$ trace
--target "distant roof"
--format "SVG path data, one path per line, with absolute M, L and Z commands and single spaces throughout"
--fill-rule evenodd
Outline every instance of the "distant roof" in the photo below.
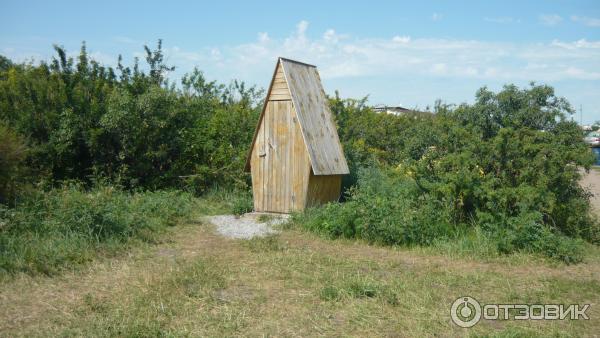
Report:
M 399 106 L 375 106 L 374 105 L 373 110 L 378 111 L 401 111 L 408 112 L 413 111 L 413 110 Z
M 391 106 L 380 105 L 372 107 L 373 110 L 377 112 L 383 112 L 400 115 L 407 114 L 418 114 L 431 115 L 431 112 L 425 112 L 407 108 L 399 106 Z
M 280 57 L 278 61 L 282 67 L 292 100 L 293 106 L 296 112 L 303 137 L 309 156 L 312 169 L 315 175 L 335 175 L 348 174 L 349 170 L 337 132 L 336 127 L 316 66 Z M 264 107 L 260 119 L 264 114 Z M 247 169 L 249 166 L 249 161 L 247 161 Z

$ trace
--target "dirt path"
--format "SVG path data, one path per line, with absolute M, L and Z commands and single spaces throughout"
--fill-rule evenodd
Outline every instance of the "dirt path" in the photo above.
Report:
M 354 241 L 329 241 L 301 231 L 285 230 L 278 235 L 250 240 L 234 240 L 218 235 L 214 226 L 199 222 L 175 228 L 163 244 L 135 249 L 117 258 L 100 260 L 81 270 L 50 278 L 22 276 L 0 285 L 0 336 L 45 336 L 49 335 L 88 336 L 153 336 L 160 335 L 223 336 L 242 335 L 255 336 L 267 334 L 278 336 L 352 335 L 363 336 L 382 335 L 423 336 L 443 332 L 447 335 L 464 335 L 448 321 L 448 307 L 452 300 L 464 293 L 495 301 L 538 300 L 599 304 L 600 300 L 600 263 L 597 258 L 575 266 L 554 266 L 542 262 L 482 261 L 453 258 L 430 254 L 417 250 L 377 247 Z M 551 324 L 537 323 L 527 325 L 546 333 L 588 334 L 600 330 L 600 321 L 595 320 L 576 325 L 564 322 Z M 350 290 L 363 287 L 382 291 L 372 299 L 346 296 Z M 471 333 L 489 330 L 516 332 L 508 324 L 496 322 L 482 325 Z M 324 299 L 323 290 L 333 290 L 342 294 L 340 301 Z M 593 305 L 590 316 L 598 318 L 600 313 Z
M 589 173 L 583 173 L 583 178 L 581 182 L 581 185 L 592 193 L 591 204 L 594 211 L 600 216 L 600 169 L 591 169 Z

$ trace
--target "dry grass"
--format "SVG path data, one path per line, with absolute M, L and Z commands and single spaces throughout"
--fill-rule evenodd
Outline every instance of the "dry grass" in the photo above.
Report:
M 263 336 L 419 336 L 494 335 L 504 336 L 593 335 L 600 332 L 600 265 L 596 248 L 584 264 L 564 266 L 530 257 L 522 257 L 515 261 L 502 259 L 489 261 L 445 257 L 422 250 L 375 247 L 353 241 L 327 241 L 297 230 L 285 230 L 281 235 L 247 241 L 230 240 L 215 235 L 210 225 L 196 223 L 172 229 L 168 241 L 157 246 L 138 247 L 122 257 L 96 261 L 87 268 L 52 278 L 20 276 L 0 286 L 0 336 L 19 336 L 75 335 L 80 336 Z M 450 304 L 461 295 L 470 295 L 484 302 L 526 302 L 591 303 L 590 321 L 505 321 L 483 322 L 471 329 L 460 329 L 451 323 L 449 313 Z

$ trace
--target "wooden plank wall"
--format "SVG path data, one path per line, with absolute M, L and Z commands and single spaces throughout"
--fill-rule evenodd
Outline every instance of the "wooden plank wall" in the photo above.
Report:
M 258 127 L 258 131 L 252 149 L 250 157 L 250 167 L 251 171 L 252 185 L 254 208 L 255 211 L 265 211 L 264 206 L 264 180 L 263 178 L 265 169 L 264 160 L 264 156 L 266 155 L 265 148 L 265 121 L 263 117 Z
M 342 175 L 322 175 L 316 176 L 311 171 L 309 180 L 307 196 L 307 207 L 319 205 L 334 201 L 338 201 L 341 193 L 341 185 Z
M 292 131 L 293 135 L 292 148 L 292 196 L 291 196 L 293 203 L 290 211 L 300 211 L 305 209 L 311 168 L 309 155 L 305 145 L 301 129 L 298 120 L 296 112 L 292 106 L 291 113 Z
M 281 100 L 291 100 L 289 89 L 284 76 L 283 69 L 280 62 L 279 63 L 273 82 L 269 96 L 268 100 L 272 101 Z

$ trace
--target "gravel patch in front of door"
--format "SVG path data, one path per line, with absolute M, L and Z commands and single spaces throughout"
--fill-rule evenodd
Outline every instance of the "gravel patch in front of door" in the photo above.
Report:
M 257 213 L 249 213 L 241 216 L 227 215 L 219 215 L 206 217 L 207 221 L 215 225 L 217 232 L 223 236 L 236 239 L 249 239 L 255 237 L 264 237 L 269 235 L 278 233 L 278 231 L 274 230 L 272 226 L 286 222 L 289 217 L 289 215 L 270 214 L 270 219 L 265 222 L 260 222 L 258 219 L 261 214 Z

